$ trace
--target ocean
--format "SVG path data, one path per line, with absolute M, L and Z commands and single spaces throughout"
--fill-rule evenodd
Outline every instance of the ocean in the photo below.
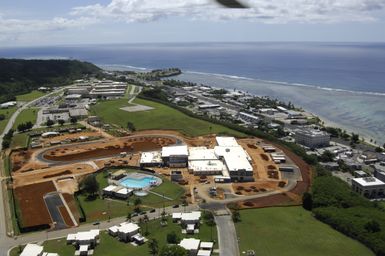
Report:
M 0 57 L 13 58 L 73 58 L 92 62 L 103 67 L 121 69 L 137 69 L 141 70 L 171 67 L 180 67 L 185 72 L 177 79 L 196 82 L 218 87 L 243 90 L 261 96 L 268 96 L 291 102 L 319 116 L 329 124 L 343 128 L 350 132 L 356 132 L 381 144 L 385 143 L 385 44 L 376 43 L 265 43 L 201 43 L 98 45 L 12 48 L 0 48 Z

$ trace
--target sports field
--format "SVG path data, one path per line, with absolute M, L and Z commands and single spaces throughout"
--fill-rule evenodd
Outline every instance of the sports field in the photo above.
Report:
M 92 107 L 91 111 L 93 115 L 96 115 L 103 119 L 104 122 L 117 125 L 124 128 L 127 128 L 127 122 L 132 122 L 137 130 L 151 130 L 158 129 L 177 130 L 189 136 L 198 136 L 213 133 L 217 134 L 224 133 L 231 134 L 237 136 L 242 136 L 242 134 L 220 125 L 213 124 L 209 122 L 190 117 L 179 111 L 163 104 L 141 99 L 135 99 L 134 103 L 154 108 L 152 110 L 137 112 L 127 112 L 119 108 L 131 106 L 127 101 L 127 99 L 119 99 L 117 100 L 103 101 Z
M 375 255 L 368 248 L 356 241 L 338 232 L 327 225 L 322 223 L 311 216 L 311 212 L 306 211 L 301 207 L 278 207 L 272 208 L 245 210 L 240 211 L 242 221 L 236 224 L 237 233 L 240 240 L 240 250 L 242 256 L 242 252 L 250 249 L 254 250 L 258 256 L 273 256 L 277 255 L 286 256 L 306 256 L 310 255 L 315 256 L 339 256 L 343 255 L 356 256 L 370 256 Z

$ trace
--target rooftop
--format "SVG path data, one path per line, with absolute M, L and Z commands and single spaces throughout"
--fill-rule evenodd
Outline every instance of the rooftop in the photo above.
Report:
M 352 180 L 363 186 L 376 186 L 385 185 L 385 183 L 378 179 L 374 177 L 366 177 L 362 178 L 356 178 Z
M 239 145 L 234 137 L 216 137 L 216 141 L 218 145 L 218 146 L 227 147 L 235 147 L 239 146 Z
M 190 147 L 189 150 L 189 161 L 198 160 L 217 160 L 218 158 L 215 154 L 215 153 L 214 149 L 208 149 L 205 147 Z
M 158 151 L 153 151 L 151 152 L 144 152 L 141 154 L 140 163 L 161 163 L 162 161 L 161 157 L 161 153 Z
M 188 147 L 185 145 L 181 145 L 183 146 L 173 146 L 163 147 L 162 150 L 162 157 L 179 156 L 188 156 Z
M 184 238 L 179 244 L 179 246 L 183 247 L 185 249 L 190 251 L 191 250 L 199 250 L 200 240 L 193 238 Z

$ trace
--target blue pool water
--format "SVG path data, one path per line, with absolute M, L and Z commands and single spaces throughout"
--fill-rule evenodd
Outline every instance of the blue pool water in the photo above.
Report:
M 124 186 L 128 188 L 138 189 L 142 189 L 150 186 L 157 181 L 157 179 L 153 177 L 145 177 L 136 179 L 136 178 L 127 177 L 123 179 L 120 182 L 121 185 Z

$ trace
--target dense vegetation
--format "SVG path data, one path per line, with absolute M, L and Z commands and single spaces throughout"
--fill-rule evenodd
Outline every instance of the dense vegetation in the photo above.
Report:
M 337 230 L 349 236 L 362 242 L 374 251 L 377 255 L 381 256 L 385 255 L 385 212 L 383 208 L 376 203 L 371 202 L 368 200 L 351 191 L 351 189 L 347 184 L 335 177 L 328 175 L 324 172 L 314 179 L 312 190 L 312 205 L 309 207 L 309 197 L 306 198 L 306 207 L 304 202 L 305 208 L 311 208 L 316 218 L 328 224 Z
M 10 100 L 14 100 L 16 95 L 27 93 L 41 86 L 46 86 L 50 87 L 61 86 L 70 82 L 76 79 L 80 79 L 86 75 L 99 74 L 100 69 L 91 63 L 83 62 L 75 60 L 32 60 L 10 59 L 0 59 L 0 91 L 2 92 L 0 96 L 0 103 Z

